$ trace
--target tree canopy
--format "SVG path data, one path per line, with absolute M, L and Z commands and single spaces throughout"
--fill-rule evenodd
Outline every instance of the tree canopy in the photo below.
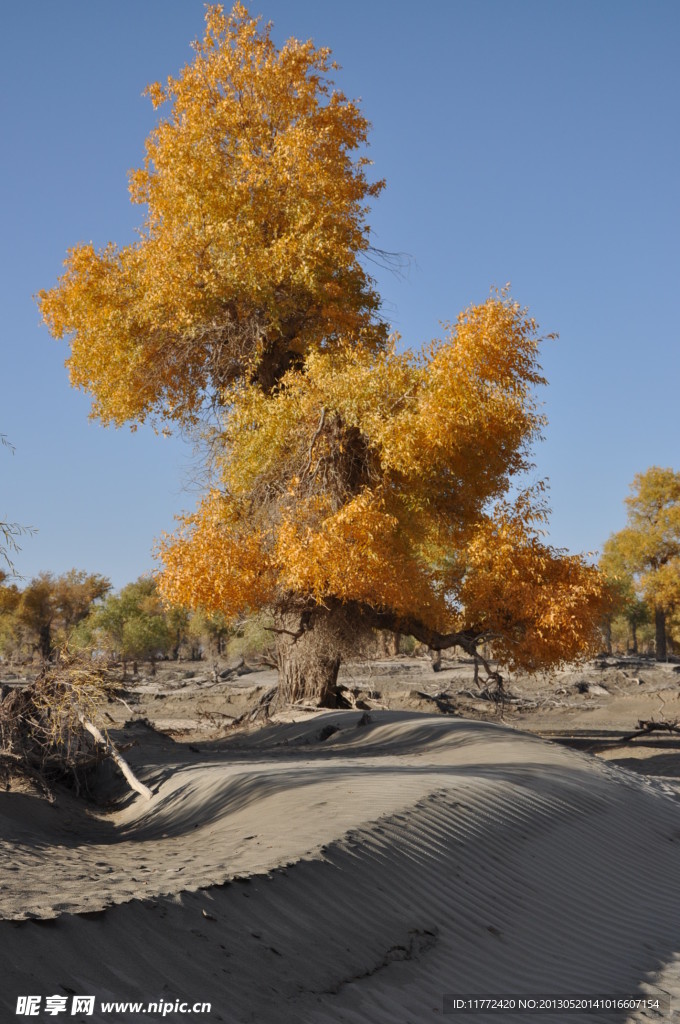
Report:
M 155 581 L 149 577 L 143 577 L 127 585 L 117 594 L 110 594 L 103 603 L 93 610 L 85 623 L 82 638 L 87 645 L 103 650 L 107 650 L 121 658 L 125 667 L 127 662 L 149 661 L 153 668 L 158 657 L 166 654 L 172 648 L 174 639 L 170 623 L 157 593 Z
M 130 173 L 130 200 L 147 208 L 137 242 L 121 248 L 112 243 L 97 251 L 90 243 L 70 248 L 58 286 L 38 293 L 42 315 L 54 337 L 70 336 L 71 353 L 68 364 L 72 383 L 93 395 L 92 414 L 106 423 L 141 422 L 156 413 L 165 424 L 194 422 L 206 397 L 220 400 L 221 389 L 237 380 L 255 380 L 268 389 L 309 350 L 332 349 L 339 338 L 353 335 L 379 342 L 386 332 L 375 320 L 379 299 L 359 259 L 369 246 L 367 204 L 384 186 L 367 178 L 367 157 L 360 154 L 367 140 L 368 124 L 355 103 L 333 88 L 330 50 L 292 39 L 277 50 L 269 31 L 238 2 L 227 16 L 220 6 L 208 7 L 204 40 L 194 43 L 195 57 L 178 76 L 146 89 L 154 107 L 170 109 L 147 138 L 144 166 Z

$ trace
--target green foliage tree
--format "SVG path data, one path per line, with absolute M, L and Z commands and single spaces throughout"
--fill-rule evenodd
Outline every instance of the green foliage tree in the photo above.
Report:
M 232 630 L 232 635 L 227 648 L 229 655 L 239 657 L 245 661 L 249 659 L 269 664 L 276 665 L 276 652 L 275 635 L 272 629 L 274 625 L 273 617 L 263 613 L 252 615 L 238 623 Z
M 190 628 L 192 615 L 189 609 L 178 606 L 169 606 L 164 609 L 166 625 L 170 639 L 170 647 L 167 654 L 174 660 L 178 660 L 182 651 L 191 643 Z
M 614 536 L 605 543 L 598 565 L 607 579 L 613 598 L 612 606 L 605 619 L 604 628 L 607 650 L 611 654 L 613 637 L 619 643 L 622 637 L 625 650 L 637 655 L 640 628 L 649 624 L 652 618 L 648 604 L 639 594 L 636 588 L 636 581 Z
M 234 630 L 221 612 L 206 612 L 202 609 L 197 609 L 190 613 L 188 632 L 189 637 L 193 640 L 193 652 L 199 656 L 202 655 L 215 658 L 225 655 L 228 641 L 232 637 Z
M 177 623 L 168 621 L 165 608 L 158 594 L 155 581 L 150 577 L 143 577 L 127 585 L 116 595 L 109 595 L 101 605 L 95 609 L 84 624 L 79 639 L 80 643 L 103 650 L 108 650 L 113 656 L 121 659 L 126 673 L 128 662 L 132 662 L 136 674 L 138 661 L 148 661 L 154 672 L 156 660 L 172 651 L 177 637 Z
M 655 650 L 657 660 L 666 660 L 668 651 L 668 619 L 680 605 L 680 473 L 672 469 L 653 466 L 646 471 L 635 476 L 626 503 L 628 510 L 626 526 L 607 540 L 603 555 L 604 563 L 618 580 L 619 591 L 624 595 L 624 608 L 629 608 L 631 614 L 640 614 L 634 601 L 642 599 L 653 615 L 655 628 Z

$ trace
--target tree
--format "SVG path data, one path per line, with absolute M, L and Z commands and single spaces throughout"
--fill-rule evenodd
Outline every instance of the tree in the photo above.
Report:
M 504 294 L 469 310 L 424 352 L 399 354 L 379 316 L 379 299 L 361 261 L 369 248 L 368 203 L 383 187 L 366 178 L 367 122 L 354 104 L 332 88 L 330 51 L 291 40 L 278 51 L 264 28 L 238 3 L 227 17 L 219 6 L 208 8 L 206 35 L 179 77 L 147 90 L 155 106 L 169 105 L 170 113 L 148 137 L 145 165 L 130 176 L 131 199 L 149 210 L 137 243 L 126 248 L 81 246 L 70 250 L 62 279 L 39 297 L 43 318 L 55 337 L 70 336 L 70 380 L 93 395 L 92 414 L 106 423 L 141 422 L 153 416 L 168 427 L 195 425 L 211 403 L 219 424 L 210 437 L 220 479 L 176 538 L 164 541 L 162 591 L 171 602 L 238 619 L 257 610 L 273 614 L 283 697 L 332 703 L 341 655 L 361 630 L 379 628 L 412 635 L 438 650 L 457 644 L 472 652 L 489 637 L 506 662 L 531 668 L 568 658 L 589 648 L 595 629 L 590 619 L 605 604 L 605 586 L 595 568 L 540 543 L 541 493 L 509 492 L 530 464 L 531 447 L 544 424 L 533 394 L 541 382 L 535 323 Z
M 54 655 L 56 643 L 66 643 L 71 632 L 89 613 L 94 603 L 110 590 L 111 584 L 108 579 L 98 574 L 91 574 L 73 569 L 57 578 L 50 572 L 43 572 L 29 582 L 23 590 L 7 596 L 11 606 L 10 613 L 19 629 L 20 643 L 27 644 L 37 651 L 44 660 L 50 660 Z
M 42 315 L 54 337 L 71 337 L 70 373 L 72 383 L 93 395 L 92 415 L 107 423 L 140 422 L 156 414 L 165 425 L 195 423 L 207 398 L 222 404 L 222 388 L 245 378 L 270 391 L 291 365 L 297 365 L 309 350 L 330 350 L 349 335 L 380 345 L 386 329 L 375 320 L 379 299 L 358 257 L 368 249 L 367 203 L 383 186 L 366 180 L 367 157 L 354 155 L 367 141 L 368 124 L 356 105 L 332 88 L 330 51 L 291 39 L 278 51 L 265 28 L 238 2 L 227 17 L 219 5 L 207 8 L 205 39 L 194 44 L 195 59 L 164 87 L 156 83 L 146 90 L 155 108 L 170 105 L 170 113 L 148 137 L 144 166 L 130 174 L 131 201 L 148 207 L 138 241 L 128 247 L 81 245 L 69 250 L 65 272 L 54 289 L 38 293 Z
M 638 654 L 638 634 L 640 627 L 646 626 L 650 621 L 650 610 L 647 602 L 640 597 L 637 590 L 635 577 L 628 567 L 624 553 L 616 540 L 616 536 L 611 536 L 605 544 L 598 565 L 606 577 L 613 597 L 611 608 L 604 625 L 608 653 L 612 652 L 612 633 L 620 628 L 626 628 L 626 650 Z
M 635 475 L 626 503 L 628 510 L 626 527 L 607 540 L 604 553 L 620 564 L 622 573 L 627 572 L 633 577 L 637 591 L 652 609 L 655 625 L 655 647 L 657 660 L 665 660 L 667 656 L 667 618 L 680 604 L 680 473 L 672 469 L 653 466 L 645 472 Z
M 234 626 L 228 623 L 221 611 L 207 613 L 199 607 L 191 615 L 188 628 L 188 635 L 194 642 L 193 650 L 196 657 L 218 658 L 226 652 L 227 643 L 234 633 Z
M 155 581 L 150 577 L 143 577 L 125 586 L 118 595 L 109 595 L 103 603 L 93 611 L 86 622 L 80 639 L 82 643 L 90 647 L 108 651 L 122 660 L 125 672 L 128 661 L 133 661 L 135 675 L 138 661 L 148 660 L 154 672 L 157 658 L 166 654 L 173 649 L 177 634 L 175 618 L 170 623 L 158 594 Z
M 8 582 L 10 575 L 0 569 L 0 654 L 4 657 L 11 657 L 16 654 L 21 645 L 17 632 L 16 610 L 21 598 L 21 592 L 16 584 Z
M 240 616 L 265 608 L 274 615 L 282 695 L 286 700 L 311 699 L 332 704 L 343 644 L 354 643 L 362 628 L 384 628 L 415 637 L 437 650 L 456 645 L 475 653 L 483 640 L 493 639 L 495 655 L 510 665 L 531 670 L 574 658 L 596 644 L 599 619 L 610 598 L 602 575 L 583 560 L 543 545 L 539 531 L 546 514 L 538 488 L 508 499 L 509 483 L 529 468 L 531 445 L 544 425 L 533 391 L 542 380 L 537 360 L 539 340 L 534 320 L 503 294 L 462 313 L 443 341 L 433 343 L 423 354 L 398 353 L 395 346 L 379 353 L 352 344 L 341 352 L 309 354 L 303 372 L 290 371 L 272 396 L 251 385 L 233 389 L 224 428 L 221 488 L 214 488 L 175 536 L 165 538 L 160 551 L 165 565 L 160 585 L 168 600 Z

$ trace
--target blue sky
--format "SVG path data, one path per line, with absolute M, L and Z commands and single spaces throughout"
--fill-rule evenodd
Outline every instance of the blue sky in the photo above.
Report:
M 624 498 L 634 475 L 653 464 L 680 469 L 677 398 L 680 382 L 677 299 L 680 260 L 678 180 L 680 161 L 680 5 L 674 0 L 428 0 L 416 5 L 390 0 L 263 0 L 249 9 L 273 21 L 276 41 L 294 36 L 330 46 L 342 68 L 335 80 L 373 122 L 370 156 L 387 185 L 371 216 L 375 246 L 409 254 L 412 262 L 404 278 L 375 272 L 389 318 L 410 346 L 439 334 L 439 324 L 507 282 L 545 330 L 561 334 L 544 348 L 546 439 L 536 450 L 536 475 L 550 479 L 551 543 L 575 551 L 595 550 L 624 520 Z M 38 0 L 0 4 L 3 147 L 2 341 L 0 430 L 17 446 L 14 456 L 0 450 L 0 516 L 35 526 L 16 562 L 22 576 L 76 567 L 109 575 L 117 588 L 153 567 L 153 539 L 173 526 L 173 515 L 196 504 L 192 455 L 181 441 L 88 422 L 88 398 L 70 389 L 63 363 L 68 351 L 42 328 L 32 295 L 55 282 L 67 247 L 80 241 L 130 243 L 140 212 L 128 202 L 126 171 L 142 162 L 143 142 L 156 117 L 141 93 L 147 83 L 177 72 L 191 57 L 189 42 L 203 33 L 202 0 Z

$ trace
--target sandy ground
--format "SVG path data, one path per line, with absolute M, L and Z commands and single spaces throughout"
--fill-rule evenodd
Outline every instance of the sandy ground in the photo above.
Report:
M 155 796 L 148 802 L 127 792 L 114 770 L 101 772 L 95 786 L 99 805 L 86 805 L 63 792 L 54 806 L 30 793 L 0 793 L 0 931 L 6 952 L 0 991 L 0 1021 L 13 1021 L 19 995 L 65 996 L 64 1012 L 33 1019 L 78 1021 L 197 1020 L 267 1024 L 418 1024 L 436 1021 L 680 1021 L 680 738 L 660 734 L 621 743 L 639 719 L 680 719 L 680 673 L 672 666 L 601 661 L 548 678 L 511 679 L 503 718 L 474 692 L 470 664 L 451 661 L 436 675 L 426 660 L 402 659 L 346 667 L 342 677 L 358 709 L 318 713 L 300 710 L 264 728 L 235 732 L 228 724 L 275 681 L 270 671 L 214 679 L 205 665 L 173 666 L 141 680 L 106 708 L 112 733 Z M 673 998 L 676 1010 L 538 1014 L 493 1012 L 443 1014 L 445 996 L 619 996 Z M 71 1013 L 75 995 L 97 997 L 93 1013 Z M 180 1014 L 177 1003 L 211 1002 L 210 1013 Z M 144 1003 L 144 1009 L 103 1010 L 105 1000 Z M 165 1013 L 145 1004 L 164 1001 Z

